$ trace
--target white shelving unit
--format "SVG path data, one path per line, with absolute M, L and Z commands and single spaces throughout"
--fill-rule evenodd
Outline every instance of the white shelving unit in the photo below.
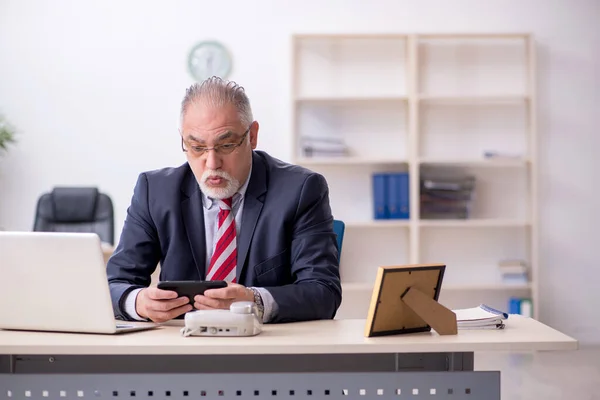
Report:
M 506 309 L 510 295 L 532 298 L 534 316 L 538 315 L 537 198 L 537 142 L 535 104 L 535 55 L 533 38 L 527 34 L 434 34 L 362 35 L 311 34 L 293 36 L 293 161 L 321 173 L 328 179 L 333 215 L 347 224 L 340 266 L 345 298 L 338 314 L 342 317 L 365 317 L 377 268 L 383 265 L 442 262 L 447 265 L 440 301 L 451 308 L 468 307 L 483 303 Z M 446 220 L 421 220 L 419 206 L 420 178 L 430 170 L 456 171 L 476 177 L 475 198 L 470 219 Z M 409 172 L 410 219 L 402 220 L 374 220 L 372 174 L 377 172 Z M 348 156 L 308 157 L 302 151 L 302 139 L 306 137 L 342 138 L 348 149 Z M 502 283 L 497 263 L 508 258 L 526 260 L 530 268 L 530 283 L 515 286 Z M 491 159 L 482 156 L 487 150 L 515 156 Z

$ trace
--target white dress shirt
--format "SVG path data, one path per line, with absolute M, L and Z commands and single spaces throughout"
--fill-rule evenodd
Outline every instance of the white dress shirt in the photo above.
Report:
M 218 227 L 218 218 L 219 209 L 218 202 L 202 193 L 202 197 L 205 229 L 206 259 L 206 269 L 210 264 L 210 260 L 216 246 L 215 237 Z M 236 238 L 238 238 L 242 220 L 243 209 L 245 194 L 252 171 L 252 167 L 246 181 L 234 195 L 232 201 L 232 209 L 235 218 L 236 234 Z M 264 307 L 263 322 L 269 322 L 277 311 L 277 306 L 270 292 L 263 288 L 255 288 L 260 292 Z M 137 295 L 142 289 L 141 287 L 130 292 L 127 296 L 124 306 L 124 311 L 131 317 L 140 321 L 145 320 L 136 313 L 135 306 Z

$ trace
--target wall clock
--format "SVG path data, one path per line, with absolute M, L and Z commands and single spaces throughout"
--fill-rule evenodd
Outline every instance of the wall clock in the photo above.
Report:
M 191 75 L 198 81 L 202 81 L 213 76 L 217 76 L 226 79 L 231 71 L 232 65 L 232 58 L 228 50 L 221 43 L 214 41 L 205 41 L 197 44 L 191 49 L 188 58 L 188 68 Z

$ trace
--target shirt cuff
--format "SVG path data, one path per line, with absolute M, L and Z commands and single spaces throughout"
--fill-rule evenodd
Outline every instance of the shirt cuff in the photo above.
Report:
M 276 315 L 278 310 L 278 306 L 273 297 L 271 293 L 267 290 L 263 288 L 255 288 L 259 293 L 263 302 L 264 310 L 263 319 L 263 323 L 267 323 L 271 321 Z
M 147 321 L 143 318 L 137 314 L 135 304 L 136 306 L 136 300 L 138 293 L 144 288 L 137 288 L 127 294 L 124 304 L 124 312 L 131 318 L 138 321 Z

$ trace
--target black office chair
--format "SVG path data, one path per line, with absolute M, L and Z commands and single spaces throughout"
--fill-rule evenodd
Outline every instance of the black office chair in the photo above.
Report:
M 51 232 L 90 232 L 97 233 L 102 241 L 114 245 L 114 213 L 112 200 L 108 195 L 101 193 L 94 187 L 56 187 L 49 193 L 43 194 L 38 200 L 34 224 L 34 231 Z

